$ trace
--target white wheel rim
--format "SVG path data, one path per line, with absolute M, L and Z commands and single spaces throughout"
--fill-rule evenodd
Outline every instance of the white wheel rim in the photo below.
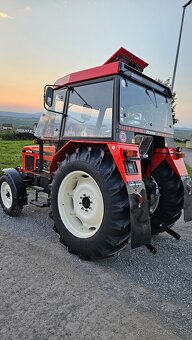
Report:
M 7 182 L 2 182 L 1 187 L 1 198 L 4 205 L 7 209 L 10 209 L 12 205 L 13 199 L 12 192 L 10 186 Z
M 104 211 L 104 204 L 102 194 L 99 187 L 94 179 L 87 173 L 83 171 L 73 171 L 66 176 L 61 183 L 58 193 L 58 207 L 60 216 L 63 223 L 70 233 L 77 237 L 82 238 L 88 238 L 94 235 L 99 229 L 101 225 L 103 219 Z

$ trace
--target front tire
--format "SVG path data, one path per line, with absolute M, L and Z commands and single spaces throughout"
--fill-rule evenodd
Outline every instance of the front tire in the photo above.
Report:
M 21 212 L 23 208 L 23 206 L 18 200 L 18 195 L 16 187 L 9 177 L 7 175 L 3 175 L 0 179 L 0 203 L 5 213 L 10 216 L 18 216 Z
M 114 254 L 124 247 L 127 242 L 130 235 L 130 222 L 128 201 L 128 197 L 125 185 L 114 162 L 110 153 L 97 148 L 83 148 L 76 150 L 76 153 L 67 156 L 65 160 L 61 163 L 54 176 L 52 187 L 51 203 L 54 220 L 62 242 L 68 247 L 69 251 L 87 259 L 92 258 L 106 257 Z

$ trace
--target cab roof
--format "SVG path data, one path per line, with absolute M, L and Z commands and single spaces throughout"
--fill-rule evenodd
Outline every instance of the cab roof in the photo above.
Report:
M 120 63 L 124 63 L 131 67 L 136 69 L 136 70 L 141 72 L 145 69 L 144 68 L 148 66 L 148 63 L 144 61 L 127 50 L 121 46 L 103 65 L 88 69 L 81 71 L 75 72 L 58 79 L 55 83 L 56 86 L 65 86 L 83 81 L 99 78 L 108 76 L 118 74 L 120 69 Z

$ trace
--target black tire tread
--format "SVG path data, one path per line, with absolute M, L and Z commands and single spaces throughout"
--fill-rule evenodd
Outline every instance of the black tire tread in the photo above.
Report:
M 60 241 L 65 244 L 70 252 L 79 255 L 79 257 L 86 259 L 102 257 L 107 257 L 117 252 L 124 247 L 128 240 L 130 235 L 130 225 L 129 208 L 127 191 L 120 174 L 109 151 L 94 147 L 85 147 L 77 149 L 73 154 L 68 154 L 65 160 L 60 165 L 58 169 L 56 170 L 52 185 L 52 193 L 54 197 L 52 200 L 52 209 L 55 223 L 60 234 Z M 103 239 L 101 235 L 97 235 L 102 227 L 99 230 L 92 238 L 96 240 L 92 242 L 92 246 L 90 247 L 87 241 L 87 246 L 79 246 L 71 241 L 69 243 L 70 237 L 66 237 L 66 232 L 63 233 L 60 223 L 56 215 L 57 210 L 54 205 L 55 195 L 54 191 L 55 186 L 59 180 L 61 181 L 62 174 L 68 164 L 68 166 L 75 163 L 76 164 L 82 164 L 88 167 L 88 169 L 93 168 L 98 177 L 102 178 L 107 189 L 111 204 L 110 209 L 110 213 L 105 211 L 109 217 L 106 234 L 106 225 Z M 73 240 L 74 236 L 71 237 Z M 103 219 L 104 222 L 105 217 Z
M 175 222 L 180 218 L 182 211 L 183 207 L 184 197 L 183 187 L 181 179 L 177 176 L 173 170 L 165 160 L 160 165 L 152 174 L 152 175 L 158 184 L 160 189 L 160 195 L 161 193 L 159 204 L 156 210 L 151 216 L 152 230 L 154 235 L 162 231 L 156 227 L 158 226 L 167 227 L 172 227 Z

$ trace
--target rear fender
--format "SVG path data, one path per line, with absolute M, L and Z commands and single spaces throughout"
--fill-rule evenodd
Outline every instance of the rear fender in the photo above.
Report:
M 146 177 L 150 175 L 150 172 L 152 172 L 165 160 L 170 166 L 177 175 L 179 177 L 186 176 L 188 175 L 187 171 L 183 158 L 184 156 L 182 152 L 176 152 L 178 151 L 174 148 L 157 148 L 154 154 L 152 161 L 152 166 L 148 168 L 145 174 L 145 178 Z
M 13 168 L 3 169 L 4 174 L 10 179 L 13 185 L 16 189 L 18 202 L 23 205 L 27 205 L 28 204 L 26 188 L 25 184 L 21 176 L 21 174 L 15 169 Z
M 141 181 L 142 177 L 140 161 L 140 156 L 139 152 L 138 145 L 132 144 L 127 144 L 112 142 L 87 141 L 79 140 L 70 140 L 60 149 L 55 153 L 51 162 L 50 167 L 50 172 L 51 174 L 59 168 L 57 163 L 63 161 L 67 154 L 75 152 L 75 150 L 81 147 L 99 147 L 104 149 L 108 149 L 111 153 L 113 158 L 120 173 L 124 182 L 126 183 L 129 181 Z M 127 175 L 126 173 L 124 164 L 125 160 L 124 151 L 126 150 L 132 150 L 137 152 L 137 155 L 134 160 L 136 164 L 138 171 L 135 175 Z

